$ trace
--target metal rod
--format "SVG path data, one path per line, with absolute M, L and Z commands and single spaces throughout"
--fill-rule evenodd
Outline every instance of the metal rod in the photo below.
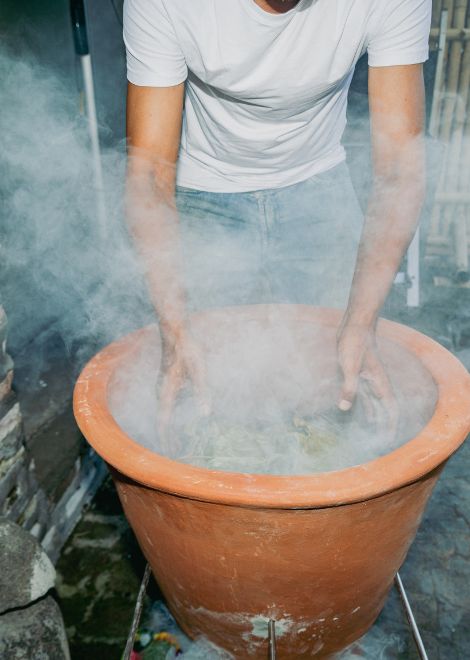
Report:
M 427 653 L 422 640 L 420 632 L 415 619 L 402 581 L 398 572 L 395 577 L 395 583 L 401 599 L 406 615 L 408 621 L 411 628 L 412 634 L 421 660 L 429 660 Z
M 107 233 L 106 210 L 104 195 L 104 183 L 101 159 L 97 116 L 95 98 L 91 58 L 90 54 L 80 55 L 84 84 L 89 132 L 92 156 L 93 168 L 95 187 L 97 208 L 98 224 L 100 231 L 101 237 L 105 238 Z
M 444 9 L 441 13 L 440 21 L 439 34 L 438 50 L 432 97 L 431 109 L 428 130 L 430 136 L 437 139 L 439 134 L 441 104 L 443 85 L 444 68 L 445 64 L 446 43 L 448 28 L 448 10 Z M 431 216 L 430 229 L 430 233 L 438 233 L 440 229 L 441 210 L 434 200 Z M 442 190 L 445 176 L 445 168 L 441 163 L 439 174 L 439 180 L 437 185 L 437 189 Z
M 88 124 L 88 131 L 90 140 L 96 198 L 97 216 L 98 226 L 101 238 L 106 238 L 107 231 L 106 208 L 104 192 L 104 181 L 102 167 L 97 116 L 95 98 L 92 66 L 88 38 L 84 0 L 70 0 L 70 13 L 72 25 L 72 31 L 76 53 L 81 63 Z
M 407 252 L 407 263 L 406 268 L 409 285 L 407 289 L 407 307 L 419 307 L 420 303 L 420 228 L 418 227 L 412 240 Z
M 437 137 L 439 124 L 439 114 L 444 66 L 444 58 L 447 35 L 448 17 L 448 9 L 442 10 L 439 31 L 438 56 L 436 66 L 434 85 L 429 125 L 429 132 L 432 137 Z
M 122 660 L 129 660 L 133 649 L 134 641 L 141 617 L 146 590 L 151 571 L 150 566 L 147 562 L 144 573 L 137 598 L 131 626 L 128 636 Z
M 268 627 L 269 649 L 269 660 L 276 660 L 277 656 L 276 649 L 276 643 L 275 620 L 270 619 L 268 623 Z

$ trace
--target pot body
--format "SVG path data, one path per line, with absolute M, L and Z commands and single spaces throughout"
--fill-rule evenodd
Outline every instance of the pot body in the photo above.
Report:
M 382 320 L 377 329 L 381 355 L 400 404 L 400 427 L 397 434 L 404 442 L 377 458 L 334 470 L 289 476 L 208 470 L 171 459 L 147 442 L 154 432 L 155 387 L 141 376 L 151 373 L 156 381 L 162 358 L 158 331 L 151 327 L 136 331 L 100 351 L 83 370 L 74 392 L 74 411 L 81 430 L 94 449 L 110 464 L 125 513 L 173 613 L 181 627 L 193 638 L 202 635 L 240 659 L 268 657 L 268 620 L 275 619 L 279 658 L 327 658 L 362 636 L 376 619 L 412 541 L 439 473 L 470 431 L 470 377 L 466 369 L 442 347 L 414 330 Z M 206 355 L 207 381 L 214 405 L 225 403 L 243 421 L 269 412 L 272 400 L 282 402 L 282 410 L 312 415 L 338 399 L 336 335 L 342 316 L 340 311 L 289 305 L 210 310 L 192 319 L 190 327 Z
M 383 607 L 388 592 L 414 538 L 427 502 L 441 470 L 441 466 L 415 483 L 384 495 L 361 502 L 324 508 L 298 509 L 250 508 L 194 500 L 142 486 L 113 469 L 113 475 L 125 513 L 173 614 L 184 631 L 192 638 L 202 635 L 240 659 L 268 657 L 268 619 L 275 619 L 278 655 L 284 659 L 327 658 L 362 636 L 372 625 Z

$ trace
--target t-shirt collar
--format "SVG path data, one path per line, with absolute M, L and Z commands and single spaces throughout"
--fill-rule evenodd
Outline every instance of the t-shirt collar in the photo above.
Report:
M 267 25 L 274 25 L 289 21 L 293 16 L 301 7 L 302 5 L 311 0 L 301 0 L 292 8 L 288 11 L 283 13 L 271 13 L 263 9 L 253 0 L 238 0 L 248 12 L 252 16 L 261 22 Z

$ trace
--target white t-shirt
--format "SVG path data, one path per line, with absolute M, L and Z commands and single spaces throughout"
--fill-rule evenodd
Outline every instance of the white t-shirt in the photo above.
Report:
M 370 67 L 421 63 L 427 59 L 432 0 L 300 0 L 296 6 L 284 14 L 267 13 L 252 0 L 124 0 L 124 38 L 127 50 L 128 81 L 139 86 L 173 86 L 186 80 L 185 108 L 176 183 L 186 187 L 215 192 L 232 192 L 282 187 L 302 181 L 341 162 L 345 157 L 341 141 L 346 121 L 347 93 L 357 59 L 367 50 Z

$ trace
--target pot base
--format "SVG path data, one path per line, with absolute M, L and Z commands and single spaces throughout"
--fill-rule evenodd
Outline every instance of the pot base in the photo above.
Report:
M 113 469 L 113 477 L 125 512 L 171 611 L 180 626 L 192 638 L 203 636 L 238 659 L 249 658 L 264 660 L 267 656 L 269 618 L 276 621 L 277 647 L 280 658 L 327 658 L 356 641 L 372 626 L 383 607 L 397 571 L 403 562 L 415 534 L 427 501 L 440 473 L 441 468 L 418 482 L 378 498 L 350 505 L 317 509 L 281 510 L 232 507 L 178 498 L 134 484 Z

